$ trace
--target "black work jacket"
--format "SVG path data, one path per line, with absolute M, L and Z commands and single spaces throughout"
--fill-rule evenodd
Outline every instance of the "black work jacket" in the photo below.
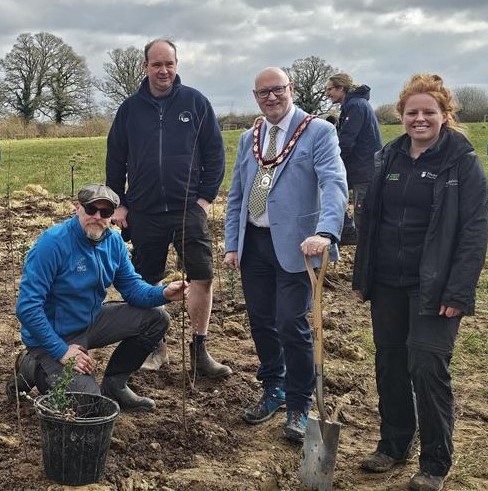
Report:
M 486 177 L 480 162 L 468 140 L 462 134 L 446 128 L 443 144 L 445 156 L 434 185 L 433 202 L 430 221 L 425 237 L 419 270 L 420 308 L 419 315 L 437 315 L 441 305 L 458 308 L 466 315 L 474 314 L 475 291 L 481 270 L 485 261 L 488 227 Z M 365 301 L 369 299 L 374 278 L 376 242 L 383 204 L 381 200 L 382 189 L 390 164 L 404 141 L 409 137 L 405 134 L 389 143 L 375 155 L 375 173 L 365 200 L 363 220 L 356 252 L 353 280 L 353 289 L 361 292 Z

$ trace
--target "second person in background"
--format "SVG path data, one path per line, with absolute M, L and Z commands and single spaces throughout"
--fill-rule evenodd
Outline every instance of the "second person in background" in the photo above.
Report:
M 130 234 L 134 249 L 133 261 L 136 269 L 147 282 L 154 284 L 160 283 L 164 275 L 169 245 L 173 244 L 182 261 L 190 283 L 188 311 L 193 331 L 193 338 L 190 349 L 192 367 L 199 374 L 214 378 L 226 377 L 232 373 L 231 368 L 215 361 L 206 350 L 206 340 L 212 304 L 212 284 L 213 272 L 211 240 L 208 227 L 207 213 L 211 203 L 217 195 L 225 170 L 225 160 L 223 140 L 214 112 L 208 100 L 198 91 L 182 84 L 177 71 L 178 60 L 175 43 L 165 39 L 156 39 L 146 45 L 144 51 L 146 76 L 137 92 L 123 102 L 118 110 L 109 134 L 107 143 L 106 182 L 120 197 L 121 204 L 116 210 L 112 221 L 123 229 L 130 227 Z M 149 368 L 158 369 L 164 357 L 165 347 L 162 343 L 146 362 Z
M 370 89 L 367 85 L 360 85 L 355 83 L 350 75 L 343 73 L 338 73 L 329 77 L 326 86 L 326 93 L 329 99 L 335 104 L 340 104 L 341 110 L 337 128 L 342 159 L 346 167 L 348 186 L 352 193 L 354 212 L 353 219 L 347 211 L 344 218 L 344 228 L 342 234 L 341 245 L 356 244 L 358 231 L 360 229 L 364 198 L 374 170 L 374 155 L 381 147 L 381 139 L 378 122 L 373 109 L 369 103 Z

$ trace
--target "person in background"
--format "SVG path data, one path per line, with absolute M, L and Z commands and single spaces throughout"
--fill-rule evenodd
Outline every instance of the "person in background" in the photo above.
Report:
M 334 127 L 329 123 L 309 115 L 293 104 L 294 85 L 282 69 L 271 67 L 260 72 L 255 79 L 254 97 L 265 117 L 257 120 L 254 127 L 241 135 L 227 206 L 225 230 L 225 264 L 232 269 L 240 268 L 243 289 L 252 335 L 260 362 L 257 378 L 262 384 L 263 392 L 259 401 L 244 411 L 243 419 L 250 424 L 258 424 L 268 420 L 281 408 L 286 407 L 287 416 L 283 432 L 286 439 L 303 442 L 315 380 L 312 337 L 307 317 L 311 299 L 311 284 L 305 267 L 304 254 L 313 258 L 314 265 L 318 266 L 325 249 L 330 249 L 331 260 L 337 260 L 337 243 L 340 238 L 347 198 L 346 176 Z
M 341 110 L 337 127 L 342 159 L 346 167 L 348 186 L 352 193 L 354 213 L 352 218 L 348 211 L 344 218 L 344 228 L 342 234 L 341 245 L 356 244 L 358 232 L 360 228 L 364 197 L 374 171 L 374 155 L 381 147 L 381 139 L 378 122 L 374 112 L 369 102 L 370 94 L 370 86 L 356 84 L 350 75 L 343 73 L 338 73 L 330 76 L 326 84 L 326 93 L 329 99 L 335 104 L 340 104 Z
M 375 174 L 366 198 L 353 276 L 353 288 L 361 301 L 370 300 L 374 342 L 376 347 L 376 378 L 381 421 L 380 438 L 376 450 L 362 461 L 362 468 L 374 472 L 384 472 L 405 461 L 418 432 L 420 439 L 419 471 L 411 478 L 409 486 L 411 490 L 440 491 L 452 464 L 454 415 L 454 404 L 449 365 L 462 316 L 474 314 L 476 284 L 485 261 L 487 237 L 487 195 L 485 174 L 471 144 L 462 133 L 455 117 L 456 107 L 452 96 L 439 75 L 416 74 L 405 84 L 396 106 L 405 128 L 405 133 L 385 146 L 376 156 L 377 161 Z
M 112 221 L 124 231 L 129 227 L 133 250 L 133 261 L 136 269 L 148 283 L 157 284 L 164 276 L 169 245 L 173 244 L 183 264 L 190 283 L 188 311 L 194 336 L 190 345 L 191 364 L 198 374 L 214 378 L 226 377 L 232 373 L 231 368 L 214 360 L 207 351 L 206 342 L 212 304 L 212 282 L 213 274 L 212 247 L 208 224 L 207 214 L 211 203 L 216 197 L 225 172 L 225 159 L 222 135 L 213 110 L 208 100 L 198 91 L 182 84 L 177 71 L 178 61 L 175 43 L 165 39 L 155 39 L 146 45 L 144 51 L 146 76 L 136 93 L 124 101 L 118 110 L 108 136 L 106 166 L 106 182 L 120 197 L 121 205 L 116 209 Z M 166 343 L 162 342 L 144 363 L 144 368 L 157 369 L 167 360 Z
M 21 325 L 22 340 L 28 349 L 21 352 L 16 362 L 16 379 L 12 377 L 7 383 L 7 394 L 10 400 L 15 399 L 15 391 L 29 392 L 35 385 L 42 394 L 52 389 L 63 368 L 70 360 L 74 360 L 75 377 L 70 386 L 71 391 L 100 394 L 100 389 L 93 375 L 95 364 L 89 350 L 120 342 L 108 362 L 101 385 L 101 392 L 119 403 L 123 410 L 152 410 L 156 406 L 152 399 L 135 394 L 127 385 L 130 375 L 138 369 L 166 332 L 170 316 L 160 307 L 169 301 L 182 299 L 188 287 L 183 281 L 173 282 L 166 286 L 153 286 L 148 284 L 135 272 L 120 234 L 109 229 L 110 220 L 119 202 L 117 194 L 104 185 L 92 184 L 84 187 L 79 191 L 75 215 L 66 221 L 47 230 L 41 235 L 28 253 L 21 280 L 17 305 L 17 315 Z M 119 291 L 125 301 L 104 303 L 107 291 L 111 284 Z

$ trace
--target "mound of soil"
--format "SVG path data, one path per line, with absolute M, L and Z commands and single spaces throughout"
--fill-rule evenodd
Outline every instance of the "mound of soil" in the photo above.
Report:
M 241 418 L 242 411 L 260 397 L 260 387 L 255 378 L 258 363 L 250 333 L 238 275 L 224 270 L 221 263 L 223 252 L 223 211 L 217 205 L 211 215 L 215 247 L 216 271 L 214 300 L 209 337 L 209 350 L 215 358 L 231 366 L 234 373 L 228 379 L 216 382 L 201 378 L 194 379 L 188 371 L 189 322 L 179 303 L 167 307 L 173 318 L 168 341 L 170 362 L 157 372 L 138 371 L 130 382 L 136 392 L 152 397 L 157 403 L 156 412 L 140 414 L 122 413 L 116 422 L 104 476 L 102 482 L 82 488 L 87 490 L 234 491 L 295 491 L 301 489 L 298 477 L 301 447 L 290 443 L 281 436 L 285 413 L 279 413 L 268 422 L 255 426 L 247 425 Z M 342 249 L 342 261 L 330 269 L 324 291 L 325 400 L 331 414 L 336 413 L 342 425 L 334 488 L 348 490 L 405 490 L 410 476 L 417 470 L 417 452 L 406 464 L 382 475 L 368 474 L 359 469 L 360 457 L 374 449 L 378 434 L 377 402 L 374 378 L 374 348 L 372 343 L 368 305 L 356 303 L 350 285 L 354 247 L 347 246 Z M 47 227 L 68 217 L 73 212 L 72 204 L 66 198 L 48 196 L 35 189 L 0 202 L 0 267 L 5 286 L 0 290 L 0 378 L 2 388 L 12 372 L 15 356 L 22 347 L 15 312 L 15 299 L 23 258 L 38 234 Z M 19 406 L 9 403 L 2 392 L 0 396 L 0 488 L 8 490 L 56 490 L 65 488 L 45 479 L 42 463 L 39 426 L 31 401 L 21 400 Z M 455 382 L 458 407 L 455 440 L 457 465 L 446 485 L 447 490 L 488 489 L 486 374 L 473 372 Z M 113 347 L 92 352 L 97 361 L 96 376 L 100 379 Z M 464 320 L 463 324 L 486 327 L 487 305 L 479 305 L 479 317 Z M 118 298 L 117 292 L 110 292 L 110 298 Z M 465 456 L 473 457 L 470 466 Z

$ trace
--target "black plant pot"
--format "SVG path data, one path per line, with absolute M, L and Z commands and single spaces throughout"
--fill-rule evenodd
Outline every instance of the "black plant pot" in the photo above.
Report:
M 111 439 L 114 422 L 120 411 L 118 404 L 109 398 L 99 395 L 72 392 L 67 394 L 73 399 L 73 414 L 69 416 L 57 413 L 50 408 L 49 399 L 53 395 L 49 394 L 38 397 L 34 405 L 40 420 L 42 448 L 44 467 L 47 477 L 61 484 L 77 486 L 85 485 L 99 481 L 103 473 Z

